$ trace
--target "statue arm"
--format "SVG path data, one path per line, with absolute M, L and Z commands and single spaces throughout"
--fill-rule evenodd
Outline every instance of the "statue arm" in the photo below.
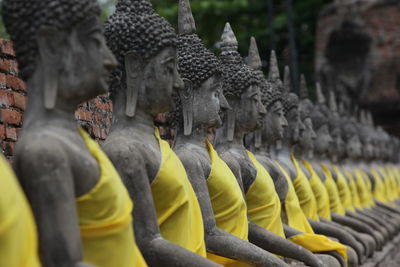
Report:
M 335 222 L 339 223 L 339 224 L 347 226 L 359 232 L 365 233 L 373 237 L 379 248 L 381 245 L 382 240 L 377 236 L 377 234 L 373 228 L 366 224 L 354 218 L 352 218 L 348 216 L 342 216 L 338 214 L 334 213 L 330 213 L 332 214 L 332 220 Z M 347 215 L 350 212 L 346 212 Z
M 161 236 L 149 181 L 149 176 L 146 167 L 146 163 L 140 154 L 127 151 L 125 156 L 120 150 L 117 157 L 110 156 L 110 157 L 122 178 L 134 203 L 133 218 L 134 216 L 134 229 L 136 241 L 145 259 L 149 266 L 160 267 L 175 267 L 194 266 L 198 267 L 205 266 L 220 266 L 203 257 L 181 247 L 165 239 Z
M 205 231 L 205 236 L 207 251 L 224 257 L 238 260 L 255 264 L 258 266 L 287 266 L 284 262 L 271 254 L 248 242 L 228 233 L 217 227 L 207 186 L 207 178 L 204 173 L 204 170 L 197 159 L 193 157 L 192 152 L 187 152 L 177 151 L 177 155 L 181 160 L 185 168 L 190 181 L 197 196 L 202 212 Z
M 249 225 L 249 241 L 259 247 L 269 251 L 269 252 L 285 257 L 295 259 L 299 261 L 303 262 L 309 266 L 324 266 L 323 264 L 313 253 L 306 249 L 267 230 L 255 224 L 250 222 Z
M 359 259 L 363 259 L 362 258 L 364 254 L 364 250 L 361 244 L 349 233 L 341 227 L 334 223 L 323 218 L 322 217 L 320 222 L 312 221 L 311 219 L 310 223 L 314 231 L 318 234 L 322 234 L 327 236 L 331 236 L 337 238 L 340 242 L 341 243 L 349 246 L 353 248 L 356 252 Z
M 17 173 L 32 208 L 38 231 L 40 256 L 43 267 L 66 266 L 81 267 L 88 266 L 93 266 L 83 262 L 82 248 L 74 188 L 74 180 L 72 172 L 68 162 L 68 157 L 62 147 L 56 142 L 48 140 L 46 146 L 37 147 L 43 143 L 38 144 L 33 142 L 17 153 L 16 165 Z

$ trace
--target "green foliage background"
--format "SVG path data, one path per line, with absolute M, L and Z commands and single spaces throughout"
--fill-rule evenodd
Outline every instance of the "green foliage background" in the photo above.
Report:
M 206 46 L 217 53 L 217 44 L 226 22 L 230 22 L 239 42 L 239 49 L 243 57 L 247 55 L 250 38 L 253 35 L 257 40 L 264 66 L 266 71 L 269 54 L 272 47 L 271 39 L 272 33 L 275 41 L 275 47 L 281 69 L 285 65 L 289 63 L 288 36 L 288 19 L 286 9 L 286 0 L 190 0 L 192 9 L 196 22 L 198 33 L 203 40 Z M 296 36 L 299 59 L 299 64 L 300 72 L 305 74 L 309 81 L 314 81 L 314 61 L 315 31 L 318 14 L 323 5 L 333 1 L 331 0 L 293 0 L 293 7 L 295 14 L 295 19 L 294 23 L 296 31 Z M 175 27 L 177 24 L 178 0 L 151 0 L 157 12 L 169 20 Z M 104 20 L 113 12 L 116 0 L 98 0 L 101 4 L 103 8 L 103 12 L 102 16 Z M 272 19 L 272 25 L 269 24 L 268 13 L 268 1 L 272 1 L 274 8 L 274 13 Z M 4 38 L 8 37 L 3 25 L 0 23 L 0 36 Z

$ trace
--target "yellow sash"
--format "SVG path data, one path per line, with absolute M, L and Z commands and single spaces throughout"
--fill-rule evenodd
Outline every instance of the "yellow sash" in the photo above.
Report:
M 9 267 L 41 267 L 38 255 L 38 242 L 35 222 L 28 202 L 11 168 L 0 153 L 0 266 Z
M 210 195 L 213 210 L 217 226 L 223 230 L 237 237 L 247 241 L 248 239 L 248 220 L 246 203 L 243 194 L 237 181 L 233 173 L 224 161 L 220 158 L 210 142 L 206 141 L 206 145 L 209 153 L 212 164 L 211 171 L 207 181 L 208 190 Z M 207 253 L 207 258 L 225 266 L 234 264 L 236 266 L 243 264 L 234 260 L 209 253 Z
M 313 252 L 337 251 L 345 260 L 347 263 L 347 247 L 337 242 L 333 241 L 322 235 L 315 234 L 303 212 L 294 189 L 289 175 L 283 167 L 275 160 L 275 163 L 282 173 L 286 179 L 288 183 L 288 191 L 285 200 L 284 206 L 289 226 L 304 233 L 289 238 L 287 239 Z
M 375 182 L 374 190 L 373 191 L 373 195 L 375 199 L 382 202 L 386 202 L 388 201 L 386 195 L 384 184 L 380 175 L 374 168 L 371 168 L 370 170 Z
M 309 172 L 310 172 L 311 176 L 309 180 L 312 189 L 316 200 L 317 206 L 318 215 L 326 219 L 331 220 L 331 215 L 329 195 L 328 192 L 320 178 L 311 165 L 308 161 L 304 160 L 302 162 Z
M 361 209 L 362 207 L 356 184 L 353 174 L 350 171 L 346 170 L 344 172 L 347 177 L 349 181 L 348 184 L 351 192 L 352 198 L 353 207 L 356 208 Z
M 84 261 L 99 267 L 142 267 L 147 266 L 142 256 L 135 243 L 132 225 L 132 218 L 131 214 L 133 206 L 129 195 L 113 165 L 96 142 L 92 140 L 84 130 L 79 129 L 83 139 L 91 154 L 97 160 L 101 172 L 100 179 L 94 188 L 86 194 L 76 199 L 80 226 L 83 249 Z
M 332 167 L 336 174 L 337 180 L 336 179 L 336 184 L 341 202 L 345 210 L 354 211 L 356 211 L 355 210 L 353 206 L 352 201 L 351 191 L 348 183 L 345 177 L 342 172 L 337 166 L 333 165 L 332 166 Z
M 330 206 L 331 212 L 334 212 L 339 214 L 340 215 L 345 215 L 345 210 L 341 203 L 339 193 L 335 182 L 329 169 L 325 165 L 321 164 L 321 167 L 325 175 L 326 179 L 324 184 L 326 188 L 329 195 Z
M 196 195 L 188 178 L 184 167 L 179 159 L 167 142 L 161 139 L 157 128 L 154 134 L 159 142 L 162 159 L 159 171 L 155 178 L 151 184 L 151 188 L 161 233 L 164 238 L 178 245 L 202 256 L 206 258 L 206 251 L 204 237 L 204 227 L 201 210 Z
M 361 171 L 362 170 L 356 169 L 354 170 L 355 176 L 355 181 L 357 189 L 358 194 L 360 199 L 360 203 L 363 208 L 367 208 L 371 207 L 371 205 L 367 187 L 365 183 L 363 175 Z
M 256 179 L 250 187 L 246 195 L 246 200 L 249 218 L 254 223 L 284 238 L 285 238 L 281 216 L 281 205 L 278 194 L 277 194 L 273 180 L 267 171 L 258 161 L 250 151 L 246 151 L 249 157 L 257 170 L 257 175 Z
M 291 159 L 294 165 L 296 170 L 297 176 L 293 181 L 293 185 L 295 189 L 297 195 L 302 209 L 307 218 L 317 221 L 319 221 L 317 209 L 317 205 L 316 200 L 314 196 L 313 191 L 308 180 L 306 176 L 300 167 L 298 162 L 295 157 L 291 154 Z

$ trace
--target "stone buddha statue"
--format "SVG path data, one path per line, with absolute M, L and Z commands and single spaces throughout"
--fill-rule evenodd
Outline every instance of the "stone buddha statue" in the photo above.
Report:
M 277 152 L 277 164 L 283 173 L 285 173 L 292 184 L 292 187 L 302 211 L 307 219 L 306 224 L 309 224 L 311 231 L 320 234 L 325 234 L 336 237 L 342 242 L 354 245 L 356 242 L 348 233 L 344 232 L 336 227 L 320 220 L 318 213 L 317 205 L 313 190 L 307 177 L 307 170 L 302 166 L 302 162 L 296 158 L 295 154 L 299 155 L 308 154 L 313 152 L 313 141 L 316 137 L 310 118 L 310 110 L 312 110 L 312 103 L 303 99 L 299 102 L 298 96 L 290 92 L 290 83 L 285 81 L 286 91 L 286 95 L 284 104 L 286 116 L 289 123 L 288 131 L 284 134 L 283 145 Z M 350 264 L 355 264 L 357 261 L 357 256 L 354 255 L 353 251 L 349 251 L 348 255 Z M 288 70 L 284 76 L 289 77 Z M 301 114 L 303 117 L 304 121 L 301 121 Z
M 76 267 L 91 266 L 105 267 L 122 266 L 147 266 L 135 244 L 131 223 L 132 202 L 115 169 L 98 145 L 77 125 L 74 115 L 77 105 L 108 91 L 107 76 L 115 67 L 117 62 L 105 43 L 99 5 L 96 0 L 77 0 L 9 1 L 2 1 L 2 11 L 6 28 L 13 42 L 21 75 L 26 82 L 29 94 L 23 129 L 15 154 L 15 169 L 21 184 L 31 205 L 38 229 L 40 259 L 43 267 L 72 266 Z M 17 246 L 33 246 L 29 235 Z M 40 266 L 31 258 L 31 264 L 18 266 Z
M 114 118 L 108 138 L 102 146 L 116 167 L 135 205 L 133 212 L 135 219 L 134 229 L 139 247 L 150 266 L 216 266 L 218 265 L 206 259 L 203 222 L 200 207 L 195 194 L 186 174 L 184 167 L 167 142 L 161 139 L 158 131 L 154 125 L 153 118 L 157 114 L 174 110 L 173 92 L 182 87 L 183 83 L 177 71 L 177 36 L 171 25 L 154 11 L 150 2 L 146 0 L 121 0 L 117 4 L 115 13 L 105 22 L 105 34 L 108 45 L 117 57 L 120 66 L 113 72 L 111 88 L 111 97 L 114 107 Z
M 275 256 L 249 242 L 249 229 L 246 204 L 239 186 L 233 174 L 214 149 L 212 144 L 206 138 L 209 129 L 222 126 L 223 113 L 231 109 L 222 92 L 223 75 L 221 62 L 218 58 L 205 48 L 197 34 L 189 3 L 187 0 L 180 0 L 179 19 L 178 58 L 179 71 L 186 86 L 180 90 L 176 100 L 177 108 L 172 117 L 177 128 L 177 135 L 174 142 L 174 149 L 186 168 L 189 178 L 198 197 L 202 211 L 205 229 L 205 236 L 208 254 L 208 258 L 225 266 L 287 266 L 284 262 Z M 238 73 L 238 79 L 249 79 L 248 87 L 254 86 L 256 81 L 249 69 L 243 68 L 244 73 Z M 232 34 L 228 23 L 224 32 L 223 38 L 227 38 L 226 34 Z
M 226 136 L 218 135 L 217 144 L 217 148 L 221 153 L 221 158 L 230 166 L 237 166 L 237 169 L 231 168 L 236 177 L 242 185 L 248 209 L 248 213 L 250 221 L 249 228 L 249 237 L 250 241 L 267 250 L 279 255 L 303 261 L 312 266 L 318 266 L 322 264 L 313 254 L 301 247 L 287 240 L 285 235 L 281 217 L 281 206 L 279 197 L 275 189 L 274 182 L 267 171 L 251 152 L 245 149 L 243 142 L 243 136 L 256 130 L 255 134 L 255 146 L 260 148 L 262 136 L 261 127 L 257 130 L 254 125 L 245 125 L 252 118 L 236 116 L 234 124 L 234 136 L 233 140 L 229 140 Z M 271 86 L 266 80 L 261 70 L 261 60 L 259 56 L 258 49 L 254 38 L 252 38 L 249 53 L 249 63 L 258 80 L 258 86 L 263 92 L 271 90 Z M 227 69 L 232 68 L 238 68 L 230 65 L 233 64 L 242 65 L 240 56 L 237 52 L 222 58 Z M 232 96 L 228 102 L 235 104 L 236 114 L 244 113 L 245 106 L 238 103 L 236 98 Z M 280 110 L 281 118 L 275 118 L 282 128 L 288 124 L 283 116 L 281 102 L 275 108 Z M 235 84 L 230 76 L 226 75 L 225 84 L 227 88 L 235 88 Z M 266 115 L 261 107 L 259 120 L 263 121 Z M 279 131 L 276 135 L 282 135 L 283 131 Z

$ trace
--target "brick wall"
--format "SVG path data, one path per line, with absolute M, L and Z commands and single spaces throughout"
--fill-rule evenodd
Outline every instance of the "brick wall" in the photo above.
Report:
M 17 64 L 11 41 L 0 38 L 0 150 L 6 157 L 10 161 L 12 161 L 15 145 L 21 132 L 23 121 L 23 114 L 26 108 L 26 104 L 27 92 L 25 84 L 19 77 Z M 80 126 L 84 128 L 92 137 L 100 143 L 106 139 L 112 120 L 112 103 L 107 96 L 100 96 L 95 99 L 79 105 L 76 111 L 75 116 Z M 161 138 L 168 140 L 171 145 L 175 132 L 169 126 L 168 119 L 166 114 L 160 114 L 155 117 L 155 122 L 160 130 Z
M 350 1 L 334 2 L 323 9 L 319 18 L 316 34 L 316 71 L 317 75 L 324 73 L 324 66 L 334 66 L 327 55 L 330 47 L 338 47 L 337 52 L 345 55 L 335 55 L 336 58 L 347 60 L 349 71 L 339 77 L 334 70 L 331 75 L 332 80 L 339 80 L 338 78 L 347 77 L 347 85 L 353 88 L 353 97 L 363 107 L 372 111 L 376 122 L 393 134 L 400 135 L 400 35 L 400 1 L 392 0 L 371 0 L 362 2 Z M 341 42 L 331 42 L 333 34 L 338 31 L 343 32 L 340 28 L 344 22 L 357 26 L 357 33 L 361 34 L 369 39 L 368 51 L 365 56 L 365 64 L 360 68 L 354 68 L 354 63 L 359 60 L 353 52 L 361 51 L 364 43 L 363 39 L 353 39 L 355 35 L 342 36 Z M 354 77 L 354 82 L 360 77 L 364 77 L 364 84 L 353 84 L 349 82 L 349 77 Z M 353 49 L 344 49 L 348 44 L 352 42 Z

